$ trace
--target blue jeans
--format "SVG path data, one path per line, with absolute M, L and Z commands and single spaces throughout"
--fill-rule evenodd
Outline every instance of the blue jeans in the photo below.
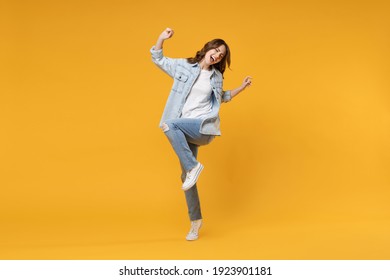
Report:
M 196 166 L 198 162 L 197 160 L 198 148 L 199 146 L 208 144 L 216 137 L 213 135 L 204 135 L 199 132 L 202 120 L 200 119 L 179 118 L 166 121 L 162 127 L 174 150 L 179 159 L 182 170 L 181 179 L 183 183 L 186 177 L 186 173 Z M 200 207 L 199 197 L 196 183 L 194 186 L 185 192 L 188 210 L 191 221 L 203 218 L 202 217 Z

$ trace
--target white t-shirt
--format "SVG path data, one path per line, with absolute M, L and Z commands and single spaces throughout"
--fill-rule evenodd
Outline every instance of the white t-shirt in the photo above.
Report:
M 198 78 L 195 82 L 187 98 L 182 110 L 182 118 L 201 118 L 205 116 L 212 111 L 212 107 L 212 98 L 211 100 L 212 88 L 210 83 L 210 79 L 212 71 L 205 70 L 201 70 L 201 72 Z

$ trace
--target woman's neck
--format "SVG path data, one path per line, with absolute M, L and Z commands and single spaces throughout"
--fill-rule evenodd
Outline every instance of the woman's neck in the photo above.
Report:
M 211 66 L 206 64 L 204 59 L 200 61 L 199 64 L 202 70 L 210 70 Z

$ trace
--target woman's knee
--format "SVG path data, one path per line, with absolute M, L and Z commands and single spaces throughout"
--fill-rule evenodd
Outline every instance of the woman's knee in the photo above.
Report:
M 175 124 L 174 120 L 168 120 L 164 122 L 163 122 L 161 126 L 162 131 L 164 132 L 168 132 L 170 130 L 175 128 Z
M 170 129 L 168 124 L 164 122 L 161 127 L 162 131 L 165 132 L 169 131 L 169 129 Z

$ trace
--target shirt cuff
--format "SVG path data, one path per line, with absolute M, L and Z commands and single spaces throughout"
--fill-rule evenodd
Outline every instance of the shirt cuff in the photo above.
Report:
M 223 98 L 223 102 L 227 102 L 231 101 L 232 97 L 231 95 L 231 91 L 229 89 L 228 91 L 224 91 Z
M 155 46 L 153 46 L 150 50 L 151 54 L 153 59 L 157 59 L 157 60 L 162 58 L 163 56 L 163 51 L 162 49 L 156 50 L 155 51 Z

